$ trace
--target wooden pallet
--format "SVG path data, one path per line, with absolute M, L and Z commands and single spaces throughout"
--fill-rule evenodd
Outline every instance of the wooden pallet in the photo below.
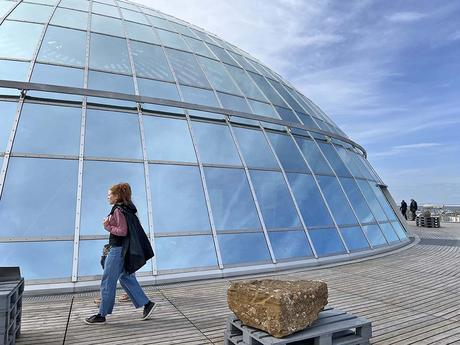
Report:
M 22 296 L 24 288 L 24 278 L 19 281 L 14 281 L 0 282 L 0 345 L 14 345 L 17 337 L 20 335 L 22 312 Z
M 303 344 L 326 345 L 345 345 L 368 344 L 372 334 L 371 322 L 366 319 L 352 315 L 343 311 L 329 307 L 320 312 L 317 320 L 313 324 L 302 331 L 295 333 L 283 338 L 276 338 L 260 330 L 246 326 L 234 315 L 229 316 L 227 322 L 227 329 L 225 333 L 225 345 L 286 345 Z
M 440 217 L 438 216 L 433 217 L 417 216 L 416 219 L 416 224 L 417 226 L 433 228 L 439 228 L 440 226 Z

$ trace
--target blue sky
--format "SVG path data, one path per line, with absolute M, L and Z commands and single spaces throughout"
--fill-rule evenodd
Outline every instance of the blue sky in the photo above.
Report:
M 460 204 L 460 77 L 460 1 L 372 1 L 250 0 L 219 1 L 211 0 L 190 1 L 182 0 L 137 0 L 139 2 L 197 25 L 242 48 L 282 75 L 316 103 L 353 139 L 367 150 L 370 162 L 388 185 L 395 200 L 415 198 L 421 203 Z

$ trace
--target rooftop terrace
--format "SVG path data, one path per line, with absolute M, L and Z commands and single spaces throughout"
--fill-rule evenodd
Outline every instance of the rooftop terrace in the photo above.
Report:
M 373 324 L 372 344 L 449 344 L 460 343 L 460 224 L 444 224 L 438 229 L 416 228 L 411 221 L 410 228 L 416 240 L 405 248 L 373 258 L 342 264 L 338 264 L 312 269 L 298 269 L 275 274 L 257 276 L 262 277 L 272 276 L 281 279 L 321 279 L 329 284 L 329 305 L 368 318 Z M 93 301 L 98 293 L 90 293 L 26 297 L 23 306 L 22 334 L 16 344 L 137 344 L 223 344 L 226 316 L 230 313 L 226 300 L 226 290 L 230 280 L 222 279 L 147 287 L 145 292 L 160 305 L 151 320 L 140 321 L 142 310 L 135 310 L 130 303 L 116 303 L 113 315 L 108 317 L 107 325 L 90 326 L 83 323 L 84 318 L 98 311 Z

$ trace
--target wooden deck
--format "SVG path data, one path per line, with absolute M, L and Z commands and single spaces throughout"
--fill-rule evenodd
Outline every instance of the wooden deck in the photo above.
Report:
M 332 306 L 369 319 L 373 322 L 373 333 L 372 344 L 460 344 L 460 240 L 460 229 L 460 225 L 444 224 L 438 229 L 410 228 L 423 240 L 411 248 L 370 260 L 312 270 L 297 270 L 275 275 L 282 279 L 321 279 L 328 283 L 330 296 L 329 302 Z M 130 303 L 117 303 L 113 314 L 105 325 L 87 325 L 81 320 L 98 311 L 93 302 L 96 293 L 24 298 L 22 333 L 16 344 L 137 344 L 223 344 L 226 317 L 229 313 L 226 301 L 227 280 L 209 280 L 198 282 L 149 287 L 146 291 L 160 306 L 149 321 L 139 321 L 142 310 L 135 310 Z

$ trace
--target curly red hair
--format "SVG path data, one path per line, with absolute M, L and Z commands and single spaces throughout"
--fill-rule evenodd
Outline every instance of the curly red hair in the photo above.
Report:
M 109 189 L 113 195 L 115 195 L 117 199 L 117 203 L 122 203 L 126 205 L 131 204 L 132 204 L 131 196 L 132 194 L 131 188 L 129 184 L 127 183 L 117 183 L 119 184 L 112 185 Z

